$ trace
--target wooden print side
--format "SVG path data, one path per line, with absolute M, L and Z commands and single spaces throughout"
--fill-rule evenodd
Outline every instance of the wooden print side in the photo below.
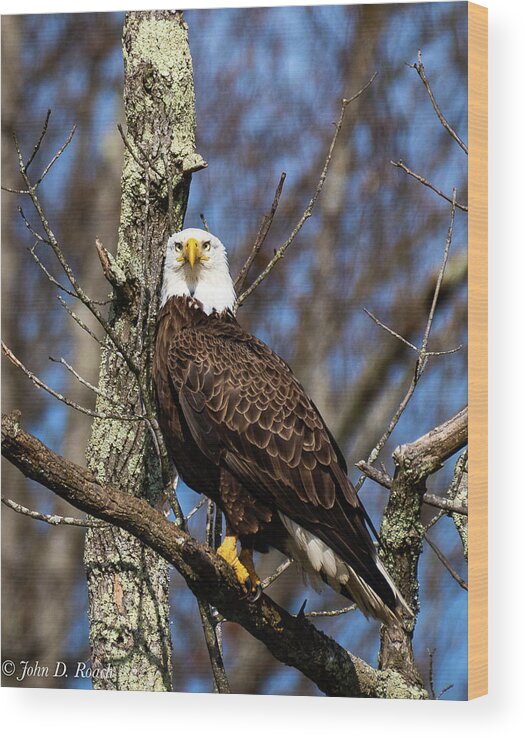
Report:
M 472 699 L 486 694 L 488 690 L 488 498 L 487 491 L 488 469 L 487 459 L 488 419 L 487 395 L 488 359 L 488 223 L 487 219 L 488 139 L 488 28 L 486 8 L 468 3 L 468 126 L 469 156 L 468 186 L 469 190 L 468 253 L 469 276 L 468 301 L 469 347 L 468 374 L 469 414 L 469 550 L 468 655 L 468 698 Z

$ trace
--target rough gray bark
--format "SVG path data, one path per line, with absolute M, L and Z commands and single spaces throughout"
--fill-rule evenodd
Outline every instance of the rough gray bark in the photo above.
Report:
M 121 213 L 116 258 L 105 271 L 116 290 L 109 323 L 126 353 L 126 358 L 113 350 L 109 338 L 101 357 L 99 387 L 118 402 L 117 406 L 98 395 L 97 411 L 141 412 L 151 405 L 149 366 L 164 248 L 169 234 L 182 226 L 192 172 L 205 165 L 195 151 L 195 110 L 192 68 L 186 28 L 181 13 L 170 11 L 132 12 L 126 15 L 123 37 L 125 72 L 124 98 L 127 129 L 121 188 Z M 94 688 L 129 690 L 169 690 L 171 686 L 171 647 L 168 605 L 168 568 L 166 562 L 144 544 L 120 528 L 90 528 L 86 534 L 85 557 L 89 596 L 90 637 L 93 669 L 104 675 L 93 679 Z M 110 484 L 158 505 L 165 486 L 156 446 L 146 423 L 95 418 L 87 454 L 88 467 L 101 484 Z M 131 372 L 129 357 L 137 367 L 137 373 Z
M 466 450 L 459 458 L 455 465 L 454 476 L 448 494 L 448 498 L 452 504 L 466 506 L 468 503 L 468 455 Z M 452 514 L 452 518 L 461 540 L 465 560 L 468 561 L 468 517 L 460 514 Z
M 466 407 L 452 418 L 415 441 L 399 446 L 393 454 L 396 470 L 391 485 L 391 492 L 380 529 L 380 537 L 383 549 L 382 557 L 390 571 L 395 574 L 396 582 L 414 614 L 414 618 L 406 617 L 403 628 L 396 626 L 382 626 L 379 665 L 381 669 L 393 669 L 401 673 L 408 682 L 417 686 L 422 686 L 422 680 L 415 663 L 412 645 L 412 638 L 419 606 L 419 584 L 417 570 L 425 529 L 421 521 L 421 508 L 426 490 L 426 479 L 441 467 L 443 463 L 467 443 L 468 433 L 468 411 Z

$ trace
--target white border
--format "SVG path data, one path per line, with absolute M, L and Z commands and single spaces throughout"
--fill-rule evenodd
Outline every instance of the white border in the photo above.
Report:
M 167 735 L 231 736 L 241 731 L 252 737 L 272 735 L 329 736 L 341 731 L 340 735 L 381 735 L 391 731 L 403 735 L 416 730 L 423 738 L 442 737 L 445 728 L 450 736 L 475 733 L 476 737 L 515 734 L 523 708 L 523 567 L 519 567 L 523 536 L 524 491 L 523 486 L 523 374 L 524 255 L 523 134 L 524 108 L 522 87 L 524 10 L 525 4 L 514 0 L 484 0 L 489 9 L 490 73 L 489 77 L 490 267 L 490 496 L 490 696 L 470 703 L 415 703 L 313 698 L 253 697 L 180 694 L 171 695 L 103 693 L 2 688 L 0 698 L 4 727 L 17 729 L 27 736 L 92 736 L 98 733 L 133 736 L 163 729 Z M 42 12 L 42 2 L 3 0 L 2 13 Z M 201 7 L 313 4 L 293 2 L 188 2 L 180 6 Z M 111 9 L 137 9 L 166 7 L 166 3 L 110 1 Z M 108 2 L 92 1 L 75 3 L 75 10 L 108 11 Z M 71 3 L 47 1 L 45 12 L 72 12 Z

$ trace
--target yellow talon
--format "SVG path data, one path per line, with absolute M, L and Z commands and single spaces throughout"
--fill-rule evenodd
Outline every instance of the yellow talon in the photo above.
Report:
M 245 587 L 246 580 L 249 578 L 249 572 L 241 562 L 237 554 L 237 550 L 236 546 L 237 542 L 237 537 L 234 535 L 226 535 L 224 540 L 220 547 L 217 550 L 217 554 L 223 558 L 234 570 L 237 578 L 241 585 Z
M 253 551 L 245 548 L 241 550 L 241 553 L 239 557 L 240 562 L 244 565 L 245 569 L 247 570 L 250 577 L 252 587 L 252 591 L 256 591 L 257 587 L 261 585 L 261 580 L 256 572 L 253 560 Z
M 257 599 L 260 593 L 260 586 L 261 582 L 255 570 L 252 557 L 252 552 L 248 549 L 243 549 L 239 557 L 237 554 L 237 536 L 233 535 L 226 535 L 222 544 L 217 550 L 217 554 L 223 558 L 234 570 L 236 576 L 242 587 L 251 595 L 258 595 L 253 599 Z

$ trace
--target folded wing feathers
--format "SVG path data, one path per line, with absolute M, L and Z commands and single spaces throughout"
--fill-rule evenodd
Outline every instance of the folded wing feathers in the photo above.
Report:
M 281 492 L 280 501 L 288 512 L 302 504 L 318 511 L 332 512 L 337 487 L 341 489 L 347 505 L 355 510 L 359 505 L 355 491 L 347 479 L 344 459 L 313 403 L 309 400 L 286 364 L 263 344 L 244 333 L 237 325 L 216 320 L 209 323 L 209 331 L 181 331 L 173 338 L 169 350 L 168 366 L 173 384 L 179 389 L 182 408 L 195 440 L 215 462 L 220 452 L 227 467 L 242 480 L 247 479 L 256 492 L 271 497 L 276 482 Z M 364 613 L 386 622 L 398 620 L 403 609 L 411 612 L 371 546 L 364 545 L 364 560 L 356 559 L 360 574 L 327 544 L 283 513 L 278 512 L 289 535 L 290 554 L 314 580 L 321 578 L 338 591 L 344 590 Z M 365 579 L 379 580 L 383 599 Z M 383 601 L 386 596 L 392 607 Z M 258 371 L 252 371 L 255 362 Z M 364 541 L 356 539 L 357 546 Z

